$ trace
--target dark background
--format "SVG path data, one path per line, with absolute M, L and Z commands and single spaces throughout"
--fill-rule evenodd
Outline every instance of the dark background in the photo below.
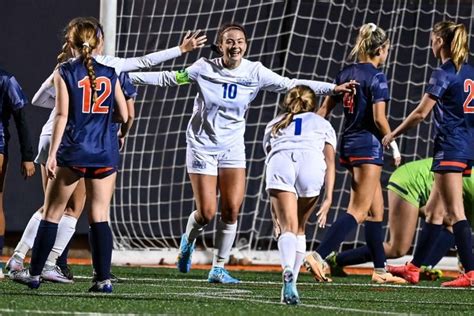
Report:
M 0 67 L 13 74 L 17 79 L 30 101 L 42 83 L 52 72 L 56 64 L 56 57 L 59 53 L 62 45 L 62 28 L 73 18 L 79 16 L 94 16 L 99 18 L 99 0 L 13 0 L 0 0 Z M 16 129 L 13 122 L 10 127 L 12 136 L 9 145 L 9 163 L 4 193 L 4 206 L 6 218 L 6 231 L 7 243 L 12 232 L 22 232 L 31 216 L 43 203 L 40 169 L 37 167 L 35 176 L 25 181 L 20 175 L 20 157 Z M 47 121 L 50 110 L 28 105 L 26 111 L 32 139 L 36 154 L 38 141 L 42 126 Z M 82 217 L 77 228 L 79 233 L 87 233 L 87 222 L 86 217 Z

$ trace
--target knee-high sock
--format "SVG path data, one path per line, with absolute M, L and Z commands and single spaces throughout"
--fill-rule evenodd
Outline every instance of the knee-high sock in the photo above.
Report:
M 460 259 L 466 273 L 474 270 L 474 255 L 472 251 L 472 233 L 471 228 L 467 220 L 462 220 L 457 222 L 453 226 L 453 232 L 455 239 L 455 241 Z
M 62 253 L 56 260 L 56 265 L 62 268 L 65 267 L 67 267 L 68 262 L 67 260 L 70 247 L 72 242 L 72 237 L 64 249 Z
M 382 226 L 382 222 L 377 222 L 365 221 L 365 234 L 366 242 L 371 254 L 373 263 L 375 269 L 382 269 L 385 267 L 385 263 L 386 259 L 383 245 Z
M 98 261 L 97 256 L 97 251 L 96 247 L 94 243 L 92 230 L 92 226 L 93 225 L 89 226 L 89 230 L 88 239 L 91 253 L 93 270 L 96 275 Z
M 56 265 L 56 259 L 60 256 L 74 234 L 77 221 L 75 217 L 67 215 L 63 215 L 58 225 L 58 229 L 56 239 L 52 250 L 47 259 L 46 264 L 50 266 Z
M 329 229 L 324 236 L 320 245 L 316 250 L 323 259 L 325 258 L 341 244 L 344 240 L 347 233 L 353 230 L 357 226 L 357 222 L 355 218 L 351 214 L 347 213 L 343 213 L 333 224 Z
M 113 242 L 112 233 L 108 222 L 99 222 L 97 223 L 92 223 L 90 233 L 91 231 L 91 239 L 93 246 L 93 251 L 94 253 L 93 258 L 96 262 L 94 266 L 97 276 L 97 280 L 100 281 L 110 279 L 111 262 Z
M 412 259 L 411 263 L 419 268 L 421 266 L 429 254 L 430 249 L 433 242 L 437 239 L 440 232 L 442 228 L 442 225 L 433 224 L 425 222 L 421 231 L 419 237 L 413 259 Z
M 445 254 L 455 245 L 454 234 L 445 228 L 443 228 L 440 233 L 438 237 L 432 246 L 428 256 L 423 262 L 423 265 L 435 267 Z
M 295 262 L 293 269 L 293 274 L 295 282 L 296 283 L 305 255 L 306 251 L 306 236 L 304 235 L 297 235 L 296 253 Z
M 217 224 L 215 247 L 217 250 L 214 256 L 213 263 L 213 267 L 223 267 L 229 256 L 236 236 L 237 222 L 233 224 L 227 224 L 220 220 Z
M 26 255 L 28 251 L 32 248 L 37 234 L 38 228 L 42 219 L 42 214 L 37 211 L 31 217 L 25 229 L 21 238 L 14 251 L 15 255 L 23 259 Z
M 293 268 L 295 264 L 297 244 L 297 239 L 296 234 L 290 232 L 286 232 L 281 234 L 278 240 L 278 246 L 280 258 L 281 265 L 283 269 L 287 267 Z
M 40 275 L 43 269 L 48 256 L 52 249 L 55 241 L 57 232 L 58 224 L 43 220 L 42 220 L 39 226 L 38 230 L 32 250 L 32 254 L 31 263 L 29 268 L 31 276 L 36 276 Z
M 350 265 L 354 265 L 364 263 L 372 260 L 371 252 L 368 246 L 364 246 L 341 252 L 336 257 L 336 262 L 338 266 L 342 267 Z
M 197 211 L 193 211 L 189 216 L 186 228 L 186 235 L 188 239 L 188 242 L 193 242 L 200 234 L 203 230 L 205 226 L 206 225 L 201 225 L 195 221 L 195 213 L 196 215 Z

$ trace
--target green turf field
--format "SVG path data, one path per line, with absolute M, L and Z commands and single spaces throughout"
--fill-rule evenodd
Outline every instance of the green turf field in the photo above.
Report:
M 393 315 L 398 314 L 461 314 L 472 315 L 474 311 L 474 289 L 447 289 L 439 287 L 439 282 L 422 282 L 417 286 L 380 286 L 369 284 L 369 276 L 354 276 L 343 278 L 336 278 L 332 284 L 320 284 L 313 282 L 308 274 L 301 274 L 298 287 L 302 303 L 296 307 L 279 304 L 281 286 L 279 273 L 255 272 L 234 272 L 233 275 L 243 280 L 242 284 L 235 286 L 214 285 L 206 283 L 207 271 L 197 270 L 187 274 L 182 274 L 172 269 L 114 267 L 113 272 L 124 280 L 120 284 L 114 284 L 114 294 L 91 294 L 87 292 L 90 285 L 90 267 L 73 266 L 76 279 L 73 285 L 45 283 L 37 290 L 31 290 L 22 285 L 6 280 L 0 282 L 0 315 L 17 314 L 69 314 L 86 315 L 90 313 L 157 314 L 218 315 L 262 315 L 369 314 Z

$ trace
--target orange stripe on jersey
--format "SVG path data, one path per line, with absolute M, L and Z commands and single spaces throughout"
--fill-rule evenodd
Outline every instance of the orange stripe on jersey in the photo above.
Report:
M 94 175 L 98 175 L 109 171 L 113 169 L 113 167 L 102 167 L 104 168 L 99 168 L 95 169 L 93 173 Z
M 372 157 L 349 157 L 349 160 L 350 162 L 364 160 L 374 160 L 374 158 Z
M 440 161 L 440 166 L 445 166 L 456 167 L 463 168 L 463 169 L 467 167 L 467 164 L 465 163 L 454 161 Z

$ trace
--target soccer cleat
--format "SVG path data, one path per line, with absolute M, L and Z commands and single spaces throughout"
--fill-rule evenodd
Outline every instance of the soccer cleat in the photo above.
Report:
M 339 266 L 337 263 L 336 258 L 338 254 L 337 252 L 333 251 L 326 257 L 325 262 L 326 262 L 328 267 L 329 267 L 329 272 L 326 273 L 327 275 L 341 277 L 347 277 L 348 275 L 345 271 L 344 273 L 343 267 Z
M 74 283 L 72 279 L 70 279 L 65 275 L 63 273 L 61 269 L 61 268 L 56 265 L 53 266 L 45 265 L 41 274 L 41 276 L 44 280 L 57 283 L 67 283 L 69 284 Z
M 372 282 L 380 284 L 406 284 L 407 282 L 406 280 L 400 277 L 394 276 L 390 273 L 386 272 L 387 273 L 380 274 L 373 272 L 371 280 Z
M 19 271 L 15 271 L 10 274 L 10 278 L 15 282 L 20 283 L 26 285 L 31 289 L 35 289 L 39 288 L 41 282 L 39 274 L 38 276 L 31 276 L 29 270 L 30 269 L 24 269 Z
M 109 278 L 112 284 L 113 283 L 120 283 L 123 281 L 120 279 L 115 275 L 111 272 L 109 274 Z M 92 282 L 97 282 L 97 274 L 94 269 L 93 271 L 93 275 Z
M 241 281 L 237 279 L 232 277 L 227 270 L 221 267 L 212 267 L 212 268 L 209 273 L 208 278 L 208 282 L 211 283 L 232 284 L 237 284 Z
M 293 273 L 292 269 L 290 267 L 286 267 L 283 272 L 282 274 L 283 284 L 281 292 L 281 302 L 286 304 L 289 305 L 297 305 L 299 302 L 299 296 L 297 291 Z
M 447 287 L 474 287 L 474 271 L 469 271 L 471 272 L 461 274 L 455 279 L 451 281 L 443 282 L 440 286 Z
M 15 254 L 10 257 L 6 264 L 6 268 L 7 272 L 11 273 L 17 271 L 23 270 L 24 269 L 23 260 Z
M 113 289 L 113 287 L 111 282 L 108 278 L 107 280 L 99 281 L 95 281 L 93 285 L 88 291 L 91 292 L 108 293 L 112 293 Z
M 438 269 L 435 269 L 430 266 L 421 266 L 420 269 L 420 278 L 424 280 L 435 281 L 442 277 L 444 275 L 443 274 L 442 270 Z
M 60 269 L 63 275 L 70 280 L 73 280 L 73 275 L 71 267 L 69 265 L 61 266 L 63 265 L 57 267 L 61 268 Z
M 194 250 L 195 246 L 195 240 L 191 243 L 188 242 L 186 234 L 183 234 L 181 238 L 179 253 L 178 257 L 177 266 L 178 270 L 183 273 L 187 273 L 190 271 L 192 263 L 192 254 Z
M 319 282 L 332 282 L 332 280 L 327 277 L 326 276 L 326 272 L 328 268 L 328 265 L 321 257 L 317 252 L 313 252 L 305 257 L 303 263 L 306 268 L 312 275 L 315 280 Z
M 407 262 L 406 265 L 402 266 L 393 266 L 387 265 L 386 268 L 387 272 L 391 273 L 392 275 L 400 277 L 413 284 L 417 284 L 419 281 L 420 272 L 420 268 L 417 267 L 410 262 Z

